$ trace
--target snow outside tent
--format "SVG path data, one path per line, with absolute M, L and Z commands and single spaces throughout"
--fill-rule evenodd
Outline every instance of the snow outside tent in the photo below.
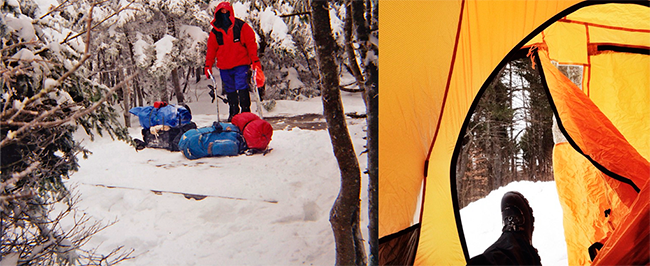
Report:
M 379 162 L 379 228 L 381 264 L 464 265 L 468 257 L 456 198 L 455 167 L 463 129 L 480 95 L 502 67 L 517 54 L 525 51 L 540 71 L 557 124 L 565 139 L 555 144 L 553 159 L 554 176 L 564 215 L 564 227 L 570 265 L 649 264 L 650 180 L 650 12 L 649 2 L 539 1 L 466 1 L 382 1 L 379 12 L 381 35 Z M 555 65 L 566 65 L 582 69 L 582 79 L 577 86 L 561 73 Z M 587 250 L 596 243 L 603 244 L 593 263 Z

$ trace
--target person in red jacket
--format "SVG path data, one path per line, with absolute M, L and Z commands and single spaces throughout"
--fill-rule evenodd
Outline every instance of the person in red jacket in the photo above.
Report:
M 217 5 L 215 11 L 214 18 L 211 23 L 212 28 L 207 43 L 207 47 L 205 63 L 205 74 L 210 80 L 210 74 L 216 58 L 216 65 L 220 72 L 223 88 L 226 94 L 230 108 L 228 121 L 231 121 L 233 116 L 239 113 L 241 105 L 241 112 L 250 112 L 250 100 L 248 79 L 250 76 L 251 68 L 262 74 L 261 65 L 257 53 L 258 47 L 253 29 L 241 19 L 235 18 L 232 6 L 227 2 L 222 2 Z

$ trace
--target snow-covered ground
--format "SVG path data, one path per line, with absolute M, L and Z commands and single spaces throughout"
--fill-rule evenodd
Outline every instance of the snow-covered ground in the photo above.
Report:
M 568 265 L 567 250 L 562 222 L 562 211 L 558 196 L 555 182 L 541 182 L 522 181 L 511 183 L 492 192 L 484 198 L 470 204 L 460 211 L 466 241 L 470 257 L 480 254 L 498 239 L 501 234 L 502 224 L 500 206 L 502 195 L 509 191 L 519 191 L 527 198 L 532 209 L 535 218 L 533 236 L 533 246 L 537 249 L 541 259 L 542 265 Z
M 85 248 L 99 247 L 98 252 L 105 253 L 119 246 L 135 250 L 133 259 L 126 261 L 124 265 L 332 265 L 335 261 L 335 244 L 329 221 L 329 211 L 338 193 L 340 182 L 340 176 L 327 130 L 314 131 L 294 128 L 288 130 L 275 130 L 270 146 L 274 150 L 266 155 L 203 158 L 189 161 L 181 153 L 149 148 L 138 152 L 126 143 L 105 137 L 91 142 L 85 138 L 84 146 L 94 153 L 87 159 L 80 159 L 80 171 L 72 175 L 65 184 L 80 194 L 79 208 L 89 216 L 107 223 L 117 219 L 117 223 L 100 232 L 87 244 Z M 216 110 L 202 83 L 189 104 L 193 114 L 193 121 L 200 127 L 209 126 L 216 118 Z M 319 97 L 302 101 L 278 101 L 276 107 L 267 116 L 286 116 L 310 113 L 322 113 L 322 104 Z M 358 155 L 364 150 L 365 119 L 348 119 L 348 127 Z M 345 112 L 365 113 L 365 107 L 360 94 L 343 93 Z M 361 200 L 363 232 L 367 237 L 367 176 L 362 174 L 363 184 Z M 142 138 L 136 116 L 132 116 L 134 127 L 129 129 L 132 137 Z M 188 199 L 181 193 L 208 195 L 202 200 Z M 365 169 L 367 160 L 365 154 L 358 156 L 361 169 Z M 227 107 L 224 103 L 220 107 L 222 120 L 227 117 Z M 81 132 L 77 137 L 84 138 Z

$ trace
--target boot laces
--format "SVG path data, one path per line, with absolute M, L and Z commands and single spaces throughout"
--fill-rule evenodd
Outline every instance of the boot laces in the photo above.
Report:
M 523 213 L 518 208 L 514 207 L 506 207 L 502 213 L 504 214 L 503 223 L 504 225 L 502 231 L 504 232 L 509 231 L 511 232 L 524 231 L 524 225 L 525 219 Z

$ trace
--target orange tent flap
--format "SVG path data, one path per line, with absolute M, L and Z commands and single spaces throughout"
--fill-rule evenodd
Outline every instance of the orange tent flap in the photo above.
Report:
M 631 207 L 629 214 L 621 221 L 620 225 L 609 238 L 597 255 L 592 265 L 646 265 L 650 264 L 650 182 L 646 182 L 642 188 L 641 192 Z
M 622 217 L 626 217 L 628 209 L 620 203 L 620 199 L 608 186 L 600 171 L 593 166 L 585 157 L 574 150 L 569 143 L 564 142 L 555 145 L 553 152 L 553 165 L 554 177 L 563 213 L 563 224 L 565 237 L 567 244 L 567 255 L 569 265 L 587 265 L 591 263 L 588 249 L 592 244 L 608 237 L 619 223 Z
M 552 97 L 552 105 L 559 117 L 558 123 L 561 129 L 575 148 L 593 163 L 598 168 L 612 178 L 606 179 L 608 183 L 617 193 L 626 206 L 631 206 L 640 190 L 638 185 L 643 185 L 650 176 L 650 163 L 637 152 L 617 129 L 589 98 L 555 67 L 551 63 L 546 51 L 540 50 L 538 53 L 542 68 L 542 76 L 546 82 Z

